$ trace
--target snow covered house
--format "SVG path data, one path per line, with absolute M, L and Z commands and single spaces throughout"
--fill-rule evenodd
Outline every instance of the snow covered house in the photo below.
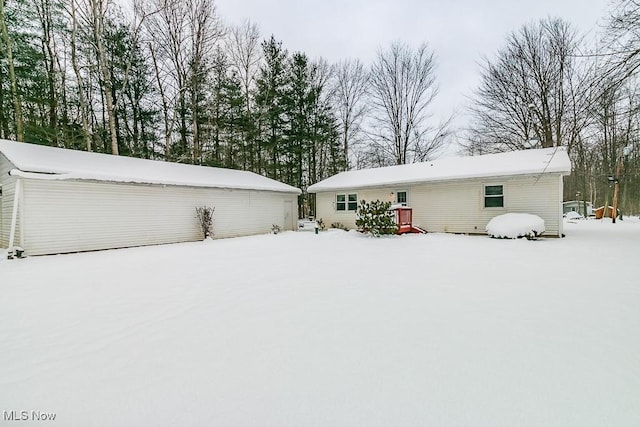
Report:
M 285 230 L 294 230 L 297 218 L 297 198 L 299 189 L 251 172 L 164 162 L 57 148 L 0 140 L 0 248 L 21 247 L 27 255 L 51 254 L 201 240 L 202 236 L 196 217 L 195 208 L 199 206 L 215 207 L 213 218 L 214 237 L 218 238 L 267 233 L 275 223 Z
M 316 216 L 327 225 L 338 222 L 349 228 L 355 228 L 356 212 L 359 200 L 381 200 L 413 207 L 413 224 L 430 232 L 444 232 L 474 234 L 484 234 L 487 223 L 495 216 L 510 212 L 535 214 L 544 219 L 546 228 L 545 236 L 562 236 L 562 224 L 563 177 L 571 172 L 570 160 L 564 148 L 546 148 L 476 156 L 445 158 L 428 162 L 343 172 L 310 186 L 308 192 L 316 194 Z

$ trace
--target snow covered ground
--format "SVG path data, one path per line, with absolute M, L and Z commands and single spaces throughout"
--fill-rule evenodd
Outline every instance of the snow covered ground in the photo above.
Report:
M 55 412 L 56 419 L 47 425 L 387 426 L 391 425 L 556 426 L 640 426 L 640 220 L 625 219 L 617 224 L 585 220 L 566 223 L 566 239 L 512 240 L 437 234 L 397 236 L 377 239 L 335 230 L 315 234 L 297 232 L 194 243 L 0 261 L 0 409 L 3 415 L 25 411 Z

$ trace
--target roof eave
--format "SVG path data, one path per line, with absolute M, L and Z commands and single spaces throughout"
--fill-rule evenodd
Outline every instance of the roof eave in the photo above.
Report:
M 463 181 L 482 179 L 499 179 L 507 177 L 524 176 L 555 175 L 559 175 L 566 176 L 570 175 L 571 171 L 564 169 L 556 170 L 546 171 L 542 173 L 529 171 L 520 173 L 516 173 L 493 175 L 481 175 L 466 177 L 458 177 L 435 179 L 427 179 L 400 181 L 396 181 L 384 183 L 380 183 L 369 185 L 342 186 L 311 188 L 314 186 L 310 186 L 306 191 L 310 193 L 317 193 L 355 189 L 361 189 L 382 188 L 399 186 L 414 185 L 430 183 L 435 183 Z
M 65 174 L 44 172 L 35 172 L 25 171 L 18 169 L 13 169 L 8 172 L 10 176 L 27 179 L 55 181 L 76 181 L 85 182 L 142 185 L 181 187 L 200 188 L 212 188 L 226 190 L 263 191 L 298 195 L 302 193 L 300 189 L 293 187 L 290 189 L 283 189 L 237 186 L 231 186 L 191 183 L 166 182 L 150 180 L 136 180 L 132 178 L 112 179 L 107 178 L 101 179 L 96 177 L 90 178 L 76 177 L 72 176 L 64 177 Z

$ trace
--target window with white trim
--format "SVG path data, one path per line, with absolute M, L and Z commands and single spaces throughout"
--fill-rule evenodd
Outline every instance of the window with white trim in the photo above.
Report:
M 395 199 L 396 204 L 399 204 L 403 206 L 407 206 L 407 191 L 397 191 L 396 194 L 396 201 Z
M 484 208 L 500 208 L 504 207 L 504 190 L 503 185 L 484 185 Z
M 336 211 L 357 211 L 357 193 L 347 193 L 345 194 L 336 194 Z

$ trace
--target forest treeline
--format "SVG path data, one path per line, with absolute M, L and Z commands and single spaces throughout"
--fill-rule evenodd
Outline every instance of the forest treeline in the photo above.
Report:
M 620 207 L 624 213 L 640 213 L 640 159 L 637 72 L 640 67 L 640 8 L 634 0 L 617 1 L 612 7 L 604 36 L 597 40 L 582 37 L 569 22 L 555 17 L 526 23 L 508 35 L 501 49 L 480 64 L 481 83 L 471 97 L 466 128 L 453 129 L 450 120 L 435 122 L 431 104 L 438 93 L 436 56 L 426 43 L 413 47 L 397 41 L 381 47 L 371 65 L 354 58 L 332 63 L 320 58 L 310 58 L 303 52 L 291 52 L 274 36 L 264 37 L 255 22 L 227 23 L 217 12 L 214 0 L 133 0 L 129 3 L 106 0 L 0 0 L 0 137 L 68 148 L 253 171 L 305 190 L 311 184 L 343 170 L 414 162 L 435 158 L 448 144 L 457 143 L 466 155 L 535 147 L 567 146 L 575 171 L 565 181 L 565 199 L 583 198 L 599 205 L 612 202 L 611 179 L 620 179 Z M 300 213 L 307 214 L 311 208 L 305 191 L 300 199 Z

